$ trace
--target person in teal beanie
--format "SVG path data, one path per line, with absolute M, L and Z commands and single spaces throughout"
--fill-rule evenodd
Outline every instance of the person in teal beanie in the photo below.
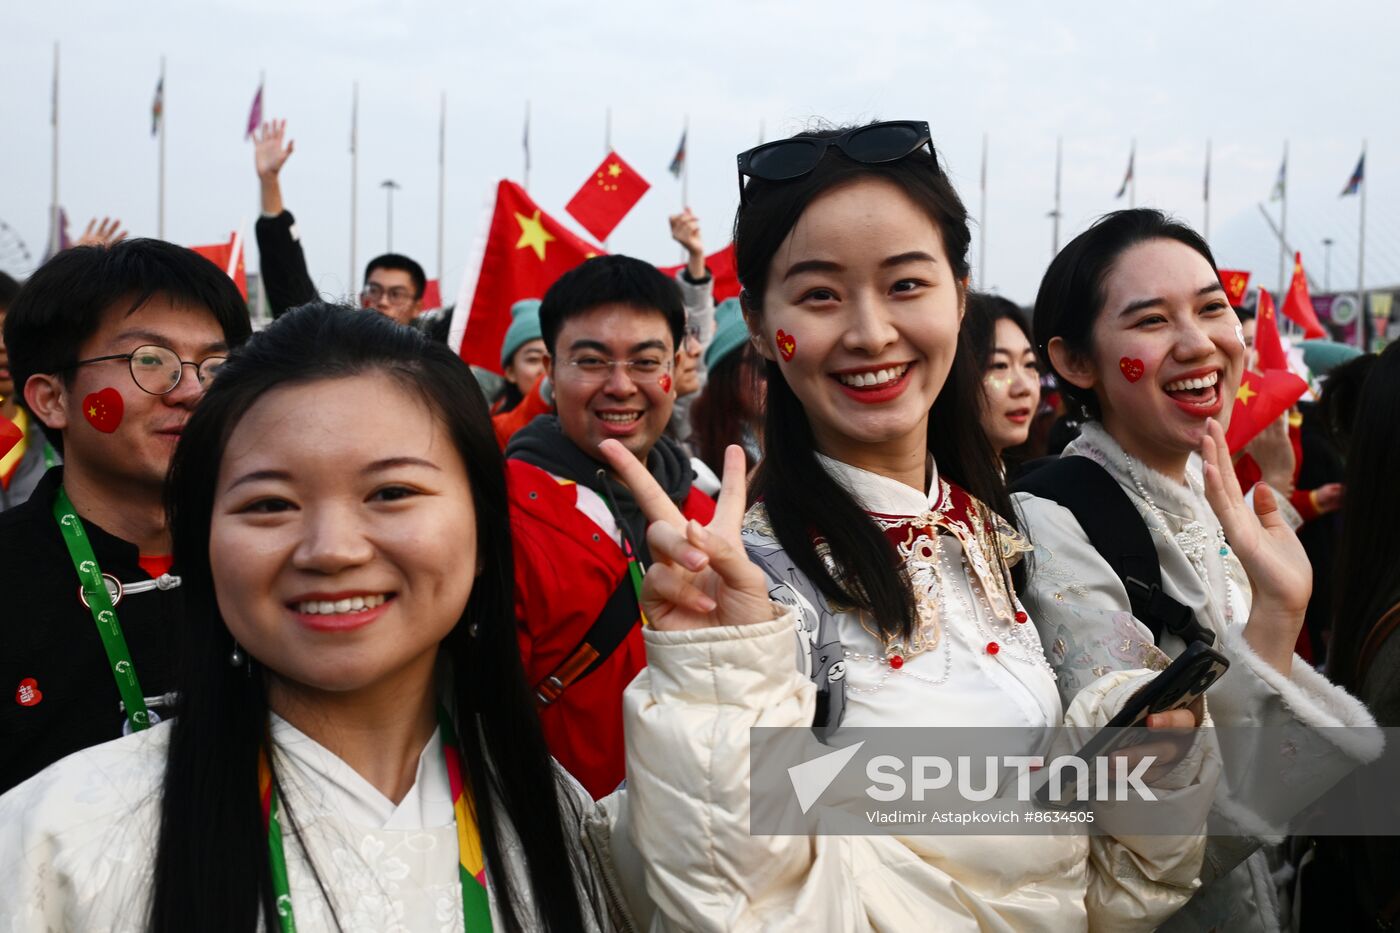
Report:
M 511 308 L 512 321 L 505 335 L 501 350 L 501 361 L 504 383 L 500 392 L 493 400 L 492 414 L 499 414 L 511 411 L 524 399 L 525 395 L 543 374 L 546 351 L 542 335 L 539 316 L 540 299 L 525 299 L 515 303 Z

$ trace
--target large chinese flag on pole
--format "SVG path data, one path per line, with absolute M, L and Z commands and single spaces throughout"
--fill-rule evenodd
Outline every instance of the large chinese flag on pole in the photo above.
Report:
M 706 266 L 713 277 L 713 300 L 718 303 L 732 297 L 737 297 L 740 291 L 740 285 L 737 278 L 734 252 L 732 243 L 721 250 L 706 257 Z M 670 277 L 675 277 L 685 265 L 685 264 L 666 267 L 661 267 L 661 271 Z
M 1327 338 L 1327 333 L 1318 320 L 1310 295 L 1300 253 L 1295 253 L 1295 263 L 1291 285 L 1283 303 L 1282 310 L 1283 315 L 1304 328 L 1306 339 Z
M 1286 370 L 1272 370 L 1262 373 L 1245 370 L 1237 391 L 1226 435 L 1227 446 L 1232 454 L 1237 454 L 1271 423 L 1277 419 L 1306 393 L 1308 386 L 1302 378 Z
M 248 290 L 242 236 L 240 232 L 234 232 L 227 243 L 189 247 L 195 252 L 210 260 L 233 279 L 245 301 L 248 296 Z
M 651 186 L 615 152 L 610 152 L 566 206 L 566 210 L 591 234 L 604 241 Z
M 495 372 L 500 372 L 500 348 L 511 320 L 510 307 L 518 300 L 541 297 L 562 274 L 603 251 L 568 230 L 538 207 L 518 184 L 503 179 L 499 184 L 481 262 L 467 269 L 458 298 L 449 341 L 467 363 Z
M 1278 329 L 1275 307 L 1272 297 L 1268 291 L 1260 288 L 1258 301 L 1254 347 L 1257 357 L 1257 369 L 1266 372 L 1273 370 L 1288 370 L 1288 362 Z

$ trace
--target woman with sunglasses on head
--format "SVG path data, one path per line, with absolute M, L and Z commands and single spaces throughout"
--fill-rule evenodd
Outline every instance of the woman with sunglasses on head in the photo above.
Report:
M 370 312 L 314 304 L 287 313 L 230 359 L 186 427 L 174 459 L 166 496 L 185 596 L 183 693 L 175 721 L 70 756 L 0 799 L 0 927 L 7 929 L 157 930 L 583 930 L 605 925 L 577 839 L 583 793 L 549 758 L 521 668 L 512 616 L 513 582 L 504 472 L 483 399 L 467 367 L 448 349 Z
M 1196 881 L 1202 848 L 1199 836 L 1139 838 L 1028 835 L 1014 841 L 974 836 L 751 836 L 750 726 L 813 728 L 838 746 L 842 729 L 871 726 L 1017 727 L 1037 734 L 1051 726 L 1103 724 L 1151 675 L 1119 671 L 1087 686 L 1065 711 L 1033 626 L 1017 601 L 1005 559 L 1023 549 L 993 454 L 978 423 L 980 368 L 961 333 L 969 236 L 964 208 L 933 155 L 927 124 L 903 122 L 812 134 L 765 145 L 740 156 L 741 200 L 733 238 L 751 339 L 766 361 L 768 387 L 764 459 L 754 479 L 758 500 L 738 527 L 737 447 L 726 454 L 726 485 L 709 528 L 686 522 L 613 444 L 604 451 L 647 511 L 654 563 L 646 579 L 648 667 L 627 690 L 628 750 L 662 749 L 628 765 L 632 819 L 668 808 L 673 821 L 707 827 L 703 839 L 670 840 L 652 818 L 632 826 L 657 907 L 696 929 L 1149 929 L 1185 902 Z M 1153 787 L 1200 822 L 1183 824 L 1185 833 L 1200 832 L 1218 765 L 1206 742 L 1197 742 Z M 1198 725 L 1200 708 L 1159 714 L 1152 726 Z
M 1213 814 L 1235 828 L 1231 836 L 1212 836 L 1202 892 L 1172 922 L 1170 929 L 1278 929 L 1280 922 L 1264 853 L 1251 854 L 1268 828 L 1291 816 L 1357 764 L 1379 753 L 1378 737 L 1361 728 L 1375 725 L 1362 705 L 1292 654 L 1312 589 L 1309 561 L 1266 486 L 1245 497 L 1236 480 L 1223 428 L 1240 383 L 1245 349 L 1240 325 L 1226 298 L 1209 247 L 1195 231 L 1157 211 L 1140 209 L 1108 214 L 1066 246 L 1052 262 L 1039 289 L 1034 318 L 1037 349 L 1051 365 L 1068 403 L 1081 408 L 1087 421 L 1060 460 L 1032 472 L 1018 483 L 1016 501 L 1035 549 L 1026 600 L 1066 700 L 1107 671 L 1143 667 L 1162 654 L 1175 658 L 1193 641 L 1204 640 L 1232 661 L 1229 671 L 1210 691 L 1212 716 L 1219 727 L 1239 727 L 1223 738 L 1229 793 Z M 1136 529 L 1146 552 L 1132 571 L 1126 570 L 1132 539 L 1121 536 Z M 1280 753 L 1279 729 L 1289 731 L 1288 748 Z M 1145 580 L 1156 563 L 1161 587 Z
M 1007 453 L 1026 444 L 1040 401 L 1040 369 L 1031 340 L 1029 326 L 1020 309 L 1009 300 L 996 295 L 969 291 L 966 300 L 966 312 L 963 325 L 968 334 L 973 356 L 983 366 L 981 420 L 984 431 L 1005 472 Z

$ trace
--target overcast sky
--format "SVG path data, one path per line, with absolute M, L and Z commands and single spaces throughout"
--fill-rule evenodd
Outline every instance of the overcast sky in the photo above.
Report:
M 1278 246 L 1260 212 L 1290 140 L 1288 232 L 1319 285 L 1324 279 L 1323 237 L 1331 237 L 1333 289 L 1356 286 L 1359 199 L 1338 197 L 1368 139 L 1366 284 L 1400 286 L 1400 121 L 1396 121 L 1398 5 L 1390 2 L 1028 2 L 899 0 L 711 0 L 702 3 L 422 2 L 219 0 L 209 3 L 7 3 L 0 32 L 1 219 L 42 254 L 51 176 L 50 81 L 54 40 L 62 43 L 60 197 L 76 234 L 90 215 L 114 214 L 139 236 L 156 234 L 156 144 L 150 135 L 150 108 L 162 54 L 167 58 L 167 238 L 188 245 L 219 241 L 258 216 L 257 186 L 244 126 L 261 71 L 266 71 L 265 115 L 286 117 L 297 148 L 282 175 L 287 204 L 297 217 L 314 279 L 327 294 L 345 294 L 349 273 L 349 134 L 352 82 L 360 81 L 359 262 L 385 249 L 384 178 L 398 180 L 393 245 L 436 273 L 438 95 L 448 93 L 445 294 L 454 297 L 497 179 L 522 174 L 521 134 L 526 100 L 532 101 L 533 194 L 544 210 L 572 224 L 562 208 L 603 156 L 605 111 L 612 106 L 612 144 L 654 186 L 613 235 L 610 248 L 662 263 L 680 260 L 665 221 L 681 204 L 681 186 L 665 171 L 689 114 L 690 202 L 713 249 L 725 244 L 737 201 L 733 156 L 758 140 L 801 130 L 811 120 L 927 119 L 944 162 L 974 216 L 980 215 L 979 172 L 983 134 L 989 139 L 985 286 L 1029 304 L 1050 255 L 1055 139 L 1064 137 L 1062 244 L 1102 213 L 1128 204 L 1114 199 L 1135 137 L 1138 205 L 1162 206 L 1200 228 L 1206 141 L 1214 141 L 1210 238 L 1222 266 L 1253 269 L 1271 288 L 1278 278 Z

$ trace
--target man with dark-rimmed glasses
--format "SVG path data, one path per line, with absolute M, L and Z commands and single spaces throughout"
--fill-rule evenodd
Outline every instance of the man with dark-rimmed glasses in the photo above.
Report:
M 175 683 L 173 641 L 182 620 L 179 569 L 172 566 L 163 497 L 163 482 L 182 429 L 231 349 L 246 339 L 251 330 L 246 305 L 225 272 L 190 250 L 155 240 L 136 239 L 105 247 L 81 247 L 62 252 L 37 271 L 22 288 L 5 318 L 5 343 L 20 402 L 64 459 L 46 472 L 28 501 L 0 516 L 0 748 L 0 793 L 73 751 L 149 726 L 170 711 Z

